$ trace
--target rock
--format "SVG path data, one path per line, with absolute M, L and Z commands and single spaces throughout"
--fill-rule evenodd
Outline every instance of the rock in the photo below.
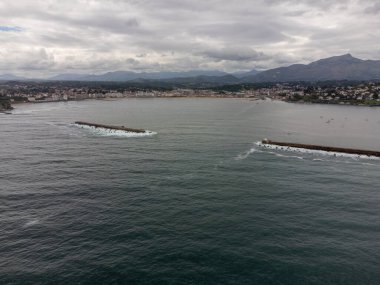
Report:
M 0 111 L 12 110 L 14 108 L 11 105 L 10 100 L 8 99 L 1 99 L 0 97 Z

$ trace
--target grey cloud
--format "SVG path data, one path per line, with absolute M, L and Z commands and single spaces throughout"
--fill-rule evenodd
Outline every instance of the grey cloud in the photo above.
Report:
M 56 34 L 41 35 L 38 39 L 45 43 L 46 46 L 48 46 L 71 47 L 69 46 L 79 47 L 83 46 L 86 42 L 86 41 L 79 37 L 73 36 L 69 34 L 61 32 L 57 32 Z
M 140 62 L 137 60 L 133 58 L 128 58 L 127 60 L 126 58 L 126 63 L 133 65 L 138 65 Z
M 227 48 L 210 50 L 203 52 L 202 54 L 208 57 L 213 58 L 219 60 L 240 61 L 244 61 L 261 60 L 269 58 L 262 52 L 258 52 L 250 48 L 232 47 L 231 48 Z
M 378 2 L 376 3 L 374 3 L 364 9 L 364 12 L 369 14 L 373 14 L 375 15 L 380 13 L 380 3 Z
M 380 51 L 378 43 L 380 20 L 377 16 L 380 10 L 379 4 L 370 0 L 319 0 L 241 0 L 237 1 L 217 0 L 204 1 L 196 0 L 127 0 L 93 0 L 89 1 L 75 0 L 60 1 L 56 0 L 17 0 L 19 1 L 0 1 L 0 17 L 2 21 L 0 28 L 0 39 L 2 46 L 0 57 L 0 72 L 31 73 L 35 74 L 65 72 L 69 71 L 91 73 L 125 69 L 144 71 L 204 69 L 219 69 L 227 71 L 244 70 L 255 68 L 265 69 L 295 63 L 302 63 L 324 57 L 350 52 L 358 56 L 375 59 L 380 57 Z M 22 27 L 22 32 L 16 32 L 16 27 Z
M 311 8 L 315 8 L 319 9 L 324 10 L 330 9 L 338 6 L 339 7 L 343 8 L 347 6 L 352 1 L 342 0 L 333 0 L 335 1 L 327 0 L 317 0 L 319 1 L 313 0 L 262 0 L 268 3 L 277 5 L 290 6 L 301 5 L 306 6 Z
M 54 68 L 56 63 L 53 54 L 49 53 L 43 48 L 39 49 L 32 49 L 26 50 L 22 52 L 21 56 L 13 54 L 8 56 L 7 60 L 0 63 L 0 69 L 4 69 L 10 66 L 20 70 L 30 71 L 32 70 L 36 71 L 43 70 L 48 70 Z
M 260 24 L 254 25 L 251 23 L 221 23 L 198 26 L 193 29 L 192 33 L 211 37 L 219 39 L 225 39 L 227 35 L 229 40 L 234 42 L 238 41 L 242 43 L 247 42 L 252 42 L 252 39 L 255 39 L 256 44 L 266 44 L 278 41 L 285 40 L 286 38 L 282 32 L 278 24 L 269 21 L 264 25 Z

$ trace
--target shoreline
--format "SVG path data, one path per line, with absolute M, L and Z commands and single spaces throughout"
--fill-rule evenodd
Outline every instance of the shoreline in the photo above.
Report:
M 380 107 L 380 103 L 379 105 L 354 104 L 340 104 L 339 102 L 337 103 L 331 103 L 313 102 L 307 102 L 291 101 L 279 100 L 277 101 L 281 101 L 292 104 L 309 105 L 321 105 L 338 106 L 345 106 L 370 107 Z
M 337 106 L 346 107 L 365 107 L 369 108 L 376 107 L 380 107 L 380 105 L 351 104 L 328 103 L 324 103 L 300 102 L 296 101 L 296 102 L 289 101 L 272 98 L 263 98 L 265 99 L 249 97 L 217 96 L 170 96 L 166 97 L 123 97 L 111 98 L 113 97 L 105 98 L 87 98 L 75 100 L 67 100 L 45 101 L 36 102 L 32 101 L 27 101 L 29 102 L 21 101 L 11 102 L 12 106 L 12 109 L 0 110 L 0 113 L 7 114 L 12 114 L 10 113 L 18 107 L 14 107 L 21 104 L 30 105 L 48 103 L 64 103 L 84 101 L 92 100 L 97 101 L 113 101 L 135 99 L 141 100 L 154 99 L 164 99 L 168 100 L 175 99 L 216 99 L 214 100 L 222 99 L 226 99 L 241 100 L 255 102 L 258 104 L 264 102 L 280 102 L 288 104 L 311 105 Z
M 74 100 L 68 100 L 46 101 L 41 101 L 37 102 L 33 101 L 22 101 L 12 102 L 12 105 L 19 105 L 23 104 L 30 105 L 48 103 L 66 103 L 71 102 L 90 101 L 94 100 L 95 101 L 115 101 L 129 99 L 144 99 L 142 100 L 151 99 L 235 99 L 239 100 L 260 101 L 279 101 L 287 103 L 286 101 L 280 100 L 271 99 L 267 100 L 263 99 L 245 98 L 241 97 L 226 97 L 204 96 L 178 96 L 176 97 L 125 97 L 111 98 L 113 97 L 107 98 L 89 98 Z

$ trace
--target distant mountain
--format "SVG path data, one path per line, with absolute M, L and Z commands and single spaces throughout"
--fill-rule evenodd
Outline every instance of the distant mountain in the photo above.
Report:
M 267 70 L 255 75 L 252 75 L 241 78 L 242 81 L 254 83 L 257 82 L 280 82 L 303 81 L 316 81 L 339 80 L 375 80 L 380 79 L 380 60 L 363 60 L 356 58 L 349 54 L 340 56 L 336 56 L 319 60 L 306 65 L 302 64 L 297 64 L 287 67 L 283 67 Z
M 138 78 L 137 73 L 129 71 L 117 71 L 113 72 L 108 72 L 104 74 L 98 75 L 92 75 L 82 76 L 78 78 L 78 80 L 83 81 L 118 81 L 116 82 L 128 81 L 133 80 Z
M 150 79 L 162 79 L 181 78 L 185 78 L 203 76 L 224 76 L 228 74 L 225 72 L 220 71 L 216 70 L 191 70 L 193 71 L 175 72 L 159 72 L 145 73 L 145 78 Z
M 255 69 L 250 70 L 252 71 L 244 72 L 245 71 L 241 72 L 235 72 L 230 74 L 234 76 L 239 79 L 242 78 L 256 75 L 257 74 L 261 72 Z
M 164 80 L 165 81 L 169 83 L 174 83 L 198 86 L 203 87 L 210 85 L 216 86 L 217 85 L 234 84 L 239 83 L 239 79 L 229 74 L 225 74 L 227 75 L 219 76 L 212 76 L 202 75 L 194 77 L 179 78 L 175 78 Z
M 48 80 L 59 81 L 80 81 L 82 78 L 90 76 L 89 74 L 79 74 L 71 73 L 67 73 L 65 74 L 61 74 L 48 78 Z
M 142 85 L 158 87 L 167 87 L 190 88 L 203 88 L 219 86 L 231 84 L 235 84 L 239 83 L 239 79 L 229 74 L 222 76 L 212 76 L 202 75 L 194 77 L 186 77 L 163 79 L 138 79 L 128 82 L 133 83 L 142 84 Z
M 363 60 L 356 58 L 349 54 L 341 55 L 318 60 L 309 64 L 296 64 L 285 67 L 276 68 L 264 71 L 260 71 L 253 69 L 247 72 L 238 72 L 230 74 L 221 71 L 213 70 L 196 70 L 181 72 L 145 72 L 121 71 L 109 72 L 98 75 L 69 73 L 57 75 L 48 79 L 56 81 L 81 81 L 104 82 L 127 82 L 152 85 L 157 86 L 180 86 L 197 87 L 216 86 L 232 84 L 258 83 L 273 82 L 316 81 L 323 81 L 358 80 L 362 81 L 375 80 L 380 80 L 380 60 Z M 32 80 L 10 74 L 0 75 L 0 81 L 19 80 Z
M 0 81 L 11 81 L 15 80 L 13 81 L 22 80 L 26 80 L 26 78 L 13 75 L 14 74 L 2 74 L 4 75 L 0 75 Z
M 192 70 L 194 71 L 176 72 L 144 72 L 140 73 L 129 71 L 122 71 L 108 72 L 103 74 L 97 75 L 70 74 L 62 74 L 49 78 L 49 80 L 72 81 L 119 81 L 117 82 L 129 81 L 139 79 L 153 79 L 160 80 L 165 79 L 180 78 L 184 78 L 202 76 L 224 76 L 228 73 L 214 70 L 210 71 L 204 70 Z

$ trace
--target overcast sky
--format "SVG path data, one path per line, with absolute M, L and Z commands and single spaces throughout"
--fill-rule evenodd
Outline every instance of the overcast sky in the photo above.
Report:
M 354 56 L 366 59 L 380 59 L 380 0 L 243 0 L 49 0 L 9 0 L 0 2 L 0 73 L 10 73 L 29 76 L 44 76 L 67 72 L 74 73 L 99 73 L 118 70 L 147 71 L 157 71 L 166 70 L 177 71 L 199 69 L 217 69 L 227 71 L 258 69 L 265 69 L 297 63 L 306 63 L 320 58 L 350 53 Z

